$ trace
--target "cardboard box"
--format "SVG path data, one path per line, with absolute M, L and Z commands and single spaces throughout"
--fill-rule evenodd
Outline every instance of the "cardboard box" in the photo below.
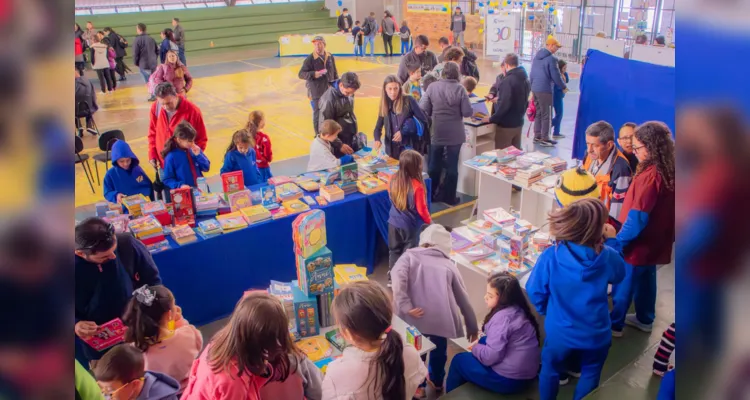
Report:
M 319 251 L 308 257 L 304 257 L 301 255 L 297 255 L 297 270 L 299 289 L 307 296 L 311 296 L 325 293 L 332 292 L 334 280 L 332 252 L 326 247 L 322 247 Z
M 295 314 L 296 330 L 300 337 L 304 338 L 318 335 L 319 331 L 318 314 L 317 315 L 318 306 L 316 297 L 313 295 L 308 295 L 299 290 L 299 281 L 292 281 L 292 294 L 293 298 L 292 302 Z

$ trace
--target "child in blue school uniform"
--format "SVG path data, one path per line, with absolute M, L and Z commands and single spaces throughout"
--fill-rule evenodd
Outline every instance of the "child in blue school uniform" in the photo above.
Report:
M 561 134 L 561 124 L 563 116 L 563 98 L 565 97 L 565 93 L 555 85 L 553 96 L 553 103 L 554 117 L 552 120 L 553 134 L 553 138 L 564 138 L 565 136 Z M 569 76 L 567 72 L 567 63 L 563 60 L 558 60 L 558 66 L 564 82 L 569 84 Z
M 608 245 L 616 243 L 614 227 L 607 225 L 608 210 L 599 199 L 584 198 L 552 213 L 549 218 L 549 231 L 556 239 L 556 244 L 541 254 L 529 278 L 526 289 L 529 298 L 540 314 L 545 316 L 545 330 L 547 334 L 542 351 L 542 366 L 539 378 L 540 400 L 552 400 L 557 398 L 560 376 L 566 374 L 566 365 L 572 357 L 581 361 L 581 374 L 574 395 L 575 400 L 581 399 L 598 387 L 602 368 L 607 357 L 612 338 L 607 294 L 608 284 L 616 284 L 622 281 L 625 275 L 625 263 L 621 254 Z
M 192 125 L 183 119 L 175 128 L 172 137 L 167 140 L 161 154 L 164 159 L 164 170 L 162 178 L 163 184 L 172 189 L 176 189 L 182 187 L 197 187 L 197 178 L 204 176 L 203 173 L 209 171 L 210 167 L 210 162 L 200 148 L 195 144 L 196 132 Z
M 222 174 L 237 171 L 242 171 L 243 175 L 244 185 L 249 186 L 261 183 L 260 173 L 257 164 L 254 135 L 250 130 L 256 130 L 255 125 L 249 122 L 248 128 L 237 130 L 232 137 L 232 141 L 228 147 L 224 159 L 224 163 L 220 171 Z
M 122 198 L 127 196 L 141 194 L 149 198 L 153 199 L 153 187 L 152 182 L 139 164 L 139 160 L 133 152 L 129 145 L 123 140 L 118 140 L 113 145 L 111 151 L 112 166 L 105 175 L 103 186 L 104 196 L 106 200 L 112 203 L 120 203 Z

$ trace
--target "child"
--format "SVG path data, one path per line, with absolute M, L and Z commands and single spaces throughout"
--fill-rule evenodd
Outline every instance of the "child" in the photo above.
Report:
M 414 326 L 436 345 L 436 349 L 430 352 L 429 361 L 429 378 L 436 390 L 441 392 L 445 375 L 445 366 L 447 359 L 447 338 L 458 338 L 464 336 L 463 326 L 465 321 L 467 331 L 466 336 L 470 342 L 476 340 L 478 333 L 476 317 L 470 304 L 463 280 L 454 262 L 450 259 L 451 245 L 451 235 L 442 225 L 434 224 L 426 227 L 420 236 L 420 247 L 408 250 L 399 258 L 391 273 L 393 280 L 393 301 L 396 308 L 396 314 L 410 325 Z M 415 398 L 425 398 L 424 382 L 419 389 Z
M 335 120 L 325 120 L 321 126 L 320 133 L 311 144 L 307 172 L 319 171 L 334 168 L 354 162 L 352 155 L 345 155 L 339 159 L 336 158 L 331 142 L 335 141 L 342 129 L 340 125 Z
M 344 349 L 342 357 L 330 363 L 323 381 L 323 400 L 346 399 L 352 400 L 381 399 L 396 400 L 411 399 L 428 372 L 416 349 L 410 345 L 405 345 L 400 334 L 394 331 L 391 326 L 393 315 L 392 305 L 388 295 L 380 285 L 373 281 L 358 281 L 343 287 L 333 302 L 332 310 L 342 335 L 351 346 Z
M 354 38 L 354 53 L 356 57 L 364 56 L 363 39 L 363 34 L 362 29 L 360 25 L 361 21 L 357 20 L 353 29 L 352 30 L 352 34 Z
M 507 272 L 501 272 L 489 277 L 485 297 L 485 302 L 490 310 L 484 320 L 483 328 L 484 336 L 471 347 L 471 353 L 459 353 L 453 358 L 446 383 L 448 392 L 467 382 L 471 382 L 485 389 L 502 394 L 510 394 L 522 392 L 533 382 L 537 375 L 540 355 L 539 346 L 539 326 L 522 291 L 519 281 Z
M 114 400 L 174 400 L 178 399 L 179 384 L 174 378 L 158 372 L 146 371 L 144 361 L 144 356 L 140 349 L 124 344 L 120 344 L 108 351 L 95 365 L 92 371 L 105 397 Z
M 664 331 L 659 347 L 655 353 L 653 367 L 653 372 L 655 375 L 663 377 L 668 370 L 670 370 L 674 367 L 669 363 L 671 356 L 675 349 L 675 323 L 673 322 L 668 329 Z
M 245 186 L 249 186 L 257 184 L 261 182 L 260 174 L 257 166 L 254 134 L 257 130 L 254 123 L 249 123 L 248 128 L 239 130 L 234 133 L 232 137 L 232 141 L 225 152 L 224 163 L 220 171 L 221 174 L 236 171 L 242 171 Z
M 270 163 L 273 157 L 270 137 L 261 131 L 265 128 L 265 117 L 263 112 L 257 110 L 250 113 L 247 129 L 248 128 L 252 134 L 251 123 L 256 127 L 255 132 L 255 147 L 257 160 L 258 170 L 260 174 L 260 181 L 265 182 L 272 177 L 270 169 Z
M 420 85 L 420 81 L 422 77 L 421 72 L 421 65 L 417 63 L 407 63 L 407 70 L 409 73 L 409 80 L 403 84 L 403 87 L 402 87 L 404 95 L 410 96 L 418 101 L 421 99 L 423 91 Z
M 283 382 L 276 381 L 267 383 L 260 391 L 260 398 L 263 400 L 275 400 L 279 399 L 300 400 L 320 400 L 322 397 L 322 381 L 323 377 L 321 371 L 310 359 L 303 355 L 293 355 L 289 354 L 291 364 L 296 365 L 295 371 Z
M 117 87 L 117 81 L 115 73 L 116 65 L 116 60 L 115 62 L 116 55 L 115 51 L 110 42 L 109 38 L 103 38 L 100 42 L 108 46 L 107 49 L 107 57 L 109 65 L 109 70 L 110 78 L 112 81 L 112 91 L 115 91 Z
M 426 93 L 428 89 L 429 86 L 433 83 L 439 80 L 438 78 L 433 75 L 429 74 L 431 75 L 426 75 L 422 80 L 422 94 Z
M 161 285 L 153 286 L 145 285 L 135 290 L 122 319 L 127 328 L 125 336 L 125 343 L 131 343 L 144 353 L 145 369 L 150 371 L 163 373 L 178 380 L 180 384 L 180 391 L 184 390 L 188 380 L 188 376 L 193 363 L 203 346 L 203 339 L 201 333 L 183 318 L 170 290 Z
M 388 223 L 389 269 L 388 286 L 391 286 L 391 270 L 399 258 L 406 250 L 417 246 L 419 239 L 419 231 L 422 225 L 432 223 L 427 203 L 425 184 L 422 175 L 423 159 L 420 154 L 412 150 L 404 150 L 399 157 L 399 169 L 391 180 L 389 194 L 392 203 L 390 209 Z
M 284 381 L 294 372 L 296 367 L 291 361 L 302 357 L 292 342 L 288 329 L 288 318 L 281 301 L 264 291 L 252 291 L 245 295 L 237 304 L 228 322 L 215 336 L 192 366 L 187 386 L 181 400 L 215 399 L 213 398 L 260 400 L 260 390 L 268 381 Z M 296 357 L 289 357 L 290 353 Z
M 574 400 L 579 400 L 598 387 L 603 365 L 607 357 L 612 338 L 607 295 L 608 284 L 620 283 L 625 275 L 625 263 L 619 252 L 604 244 L 604 240 L 615 238 L 614 228 L 606 224 L 608 213 L 603 203 L 598 199 L 584 198 L 553 212 L 549 215 L 549 233 L 556 238 L 556 244 L 542 253 L 530 275 L 526 288 L 528 297 L 541 315 L 546 315 L 545 328 L 547 335 L 542 352 L 542 366 L 539 378 L 540 400 L 551 400 L 556 398 L 560 382 L 560 376 L 566 372 L 565 364 L 572 359 L 581 359 L 581 375 L 574 394 Z M 615 244 L 613 239 L 607 243 Z
M 114 203 L 120 203 L 123 197 L 140 194 L 153 199 L 153 186 L 152 182 L 139 164 L 139 160 L 126 142 L 122 140 L 118 140 L 113 145 L 111 151 L 112 166 L 105 175 L 103 185 L 104 196 L 107 201 Z
M 164 159 L 164 176 L 162 176 L 162 180 L 165 185 L 171 189 L 176 189 L 182 187 L 196 187 L 197 178 L 203 176 L 203 172 L 207 172 L 210 167 L 210 162 L 199 147 L 195 144 L 196 132 L 190 123 L 183 119 L 175 128 L 172 136 L 166 141 L 161 154 Z
M 553 134 L 553 139 L 558 139 L 566 137 L 560 133 L 562 119 L 563 117 L 563 98 L 565 97 L 565 93 L 554 84 L 553 107 L 555 115 L 552 120 Z M 569 76 L 567 72 L 567 64 L 564 60 L 560 59 L 558 63 L 559 70 L 562 75 L 563 80 L 566 84 L 569 83 Z
M 406 20 L 403 20 L 400 29 L 400 33 L 399 35 L 401 39 L 401 54 L 402 56 L 411 51 L 411 32 L 409 28 Z
M 475 78 L 470 76 L 466 76 L 461 80 L 462 85 L 466 90 L 469 97 L 470 98 L 474 98 L 478 97 L 477 95 L 473 93 L 476 88 L 477 84 L 478 84 Z

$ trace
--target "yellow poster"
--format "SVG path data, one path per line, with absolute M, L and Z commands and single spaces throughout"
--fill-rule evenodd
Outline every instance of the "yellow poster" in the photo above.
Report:
M 413 2 L 409 1 L 407 4 L 407 12 L 422 13 L 449 14 L 451 7 L 450 2 L 440 2 L 418 1 Z

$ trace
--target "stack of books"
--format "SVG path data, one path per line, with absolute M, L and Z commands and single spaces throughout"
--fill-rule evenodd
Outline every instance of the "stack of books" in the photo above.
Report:
M 163 226 L 172 225 L 172 218 L 167 209 L 166 204 L 162 201 L 158 200 L 151 202 L 145 203 L 141 205 L 141 212 L 143 216 L 149 215 L 153 215 Z
M 241 170 L 222 174 L 221 175 L 223 190 L 226 195 L 245 189 L 244 182 L 244 178 Z
M 223 233 L 221 226 L 216 219 L 208 219 L 210 220 L 205 220 L 198 223 L 198 227 L 196 229 L 196 233 L 204 239 L 206 239 L 217 236 Z
M 484 238 L 484 236 L 466 226 L 459 226 L 461 227 L 454 228 L 452 232 L 452 237 L 461 238 L 469 242 L 467 246 L 465 242 L 460 243 L 459 247 L 464 248 L 469 247 L 472 245 L 482 242 Z
M 195 231 L 187 225 L 175 225 L 171 230 L 171 236 L 178 244 L 182 245 L 196 241 L 197 237 Z
M 559 173 L 564 171 L 567 167 L 567 162 L 559 157 L 551 157 L 543 160 L 543 164 L 546 172 L 553 174 Z
M 242 208 L 240 211 L 244 218 L 247 223 L 251 225 L 253 224 L 271 219 L 271 214 L 266 208 L 261 205 L 255 205 L 250 207 Z
M 389 185 L 392 178 L 396 173 L 399 169 L 398 166 L 391 166 L 383 168 L 377 169 L 377 178 L 386 183 L 386 185 Z
M 516 218 L 504 209 L 502 208 L 497 208 L 493 209 L 485 210 L 483 214 L 485 219 L 490 221 L 502 227 L 507 226 L 512 226 L 515 222 Z
M 328 203 L 338 201 L 344 199 L 345 195 L 344 191 L 336 185 L 330 185 L 326 186 L 322 186 L 320 189 L 320 196 L 324 198 Z
M 542 179 L 542 174 L 544 170 L 544 167 L 537 165 L 533 165 L 528 167 L 517 170 L 515 178 L 516 182 L 527 187 L 536 182 Z
M 104 201 L 106 202 L 99 202 L 95 204 L 96 210 L 96 215 L 99 217 L 104 217 L 108 215 L 108 212 L 112 211 L 118 214 L 122 214 L 122 208 L 120 204 L 112 203 Z
M 335 282 L 340 286 L 357 281 L 368 280 L 367 275 L 367 268 L 357 266 L 353 264 L 343 264 L 341 265 L 336 265 L 333 267 L 334 275 Z
M 537 151 L 529 153 L 527 153 L 516 158 L 521 162 L 533 164 L 542 164 L 544 160 L 551 157 L 551 155 Z
M 506 166 L 500 166 L 497 171 L 496 174 L 501 177 L 508 180 L 512 180 L 515 178 L 517 170 L 513 168 Z
M 216 193 L 207 193 L 205 192 L 200 195 L 196 196 L 195 199 L 196 215 L 199 217 L 210 217 L 212 218 L 216 216 L 221 205 L 222 205 L 221 196 Z
M 451 232 L 452 252 L 459 252 L 473 245 L 471 241 L 454 231 Z
M 478 155 L 469 160 L 465 161 L 464 164 L 471 167 L 479 167 L 488 165 L 493 163 L 497 161 L 497 157 L 493 155 Z
M 358 179 L 358 167 L 356 163 L 349 163 L 351 164 L 341 165 L 340 168 L 340 178 L 343 183 L 347 183 L 356 182 Z
M 536 182 L 530 186 L 534 189 L 544 192 L 553 192 L 556 187 L 559 176 L 554 174 L 552 175 L 548 175 Z
M 329 292 L 317 295 L 318 310 L 319 324 L 321 328 L 324 328 L 332 326 L 335 324 L 333 315 L 332 310 L 332 303 L 334 299 L 334 292 Z
M 489 221 L 478 219 L 473 221 L 467 225 L 470 229 L 482 235 L 487 236 L 494 236 L 500 234 L 502 230 L 502 227 Z
M 153 244 L 165 240 L 163 229 L 162 225 L 159 222 L 154 216 L 143 216 L 130 221 L 131 222 L 127 225 L 135 237 L 140 240 L 146 245 Z
M 473 263 L 491 256 L 495 254 L 495 251 L 482 243 L 478 243 L 463 250 L 458 253 L 464 256 L 468 261 Z
M 476 267 L 488 273 L 489 274 L 493 274 L 497 272 L 506 271 L 508 268 L 508 261 L 497 253 L 488 257 L 473 263 Z
M 243 189 L 227 195 L 227 200 L 232 212 L 236 212 L 243 208 L 252 206 L 252 195 L 249 189 Z
M 247 227 L 248 225 L 244 218 L 243 214 L 239 212 L 233 212 L 228 214 L 218 216 L 217 219 L 223 231 L 228 233 L 233 231 Z
M 286 201 L 282 203 L 282 207 L 286 214 L 286 216 L 295 215 L 310 210 L 309 206 L 301 200 L 296 199 L 294 200 Z
M 270 185 L 274 186 L 278 186 L 287 183 L 293 183 L 294 181 L 295 180 L 291 177 L 287 176 L 276 176 L 269 179 L 268 179 L 267 183 Z
M 127 196 L 122 199 L 122 205 L 127 209 L 129 214 L 134 217 L 138 217 L 142 216 L 141 205 L 150 201 L 150 200 L 141 193 L 136 195 Z
M 552 246 L 552 241 L 549 234 L 543 232 L 537 231 L 539 232 L 534 233 L 532 237 L 530 246 L 533 251 L 533 253 L 537 254 L 541 254 L 543 251 Z
M 388 185 L 380 179 L 373 177 L 369 177 L 362 179 L 357 182 L 357 187 L 360 192 L 364 194 L 371 194 L 386 190 L 388 189 Z
M 319 180 L 315 180 L 311 178 L 307 177 L 301 177 L 296 180 L 296 184 L 301 188 L 306 191 L 310 192 L 319 190 L 320 185 L 319 184 Z
M 320 178 L 320 186 L 324 186 L 331 185 L 340 178 L 340 168 L 334 168 L 332 169 L 320 172 L 324 175 Z
M 195 228 L 195 219 L 194 208 L 192 198 L 193 200 L 191 189 L 187 188 L 178 188 L 170 191 L 173 208 L 174 224 L 178 225 L 185 224 Z
M 361 171 L 370 174 L 374 174 L 378 169 L 386 167 L 388 165 L 385 159 L 379 156 L 368 155 L 355 161 Z
M 291 182 L 281 184 L 275 186 L 276 192 L 277 200 L 281 202 L 285 202 L 302 198 L 304 194 L 302 190 L 295 184 Z
M 519 156 L 523 155 L 524 153 L 523 151 L 513 146 L 508 147 L 500 150 L 496 150 L 489 152 L 484 153 L 483 155 L 491 155 L 496 157 L 496 161 L 500 164 L 504 164 L 514 160 Z
M 341 182 L 336 182 L 334 185 L 339 187 L 344 193 L 346 195 L 350 194 L 355 193 L 359 190 L 358 189 L 357 181 L 353 181 L 347 182 L 339 181 Z

